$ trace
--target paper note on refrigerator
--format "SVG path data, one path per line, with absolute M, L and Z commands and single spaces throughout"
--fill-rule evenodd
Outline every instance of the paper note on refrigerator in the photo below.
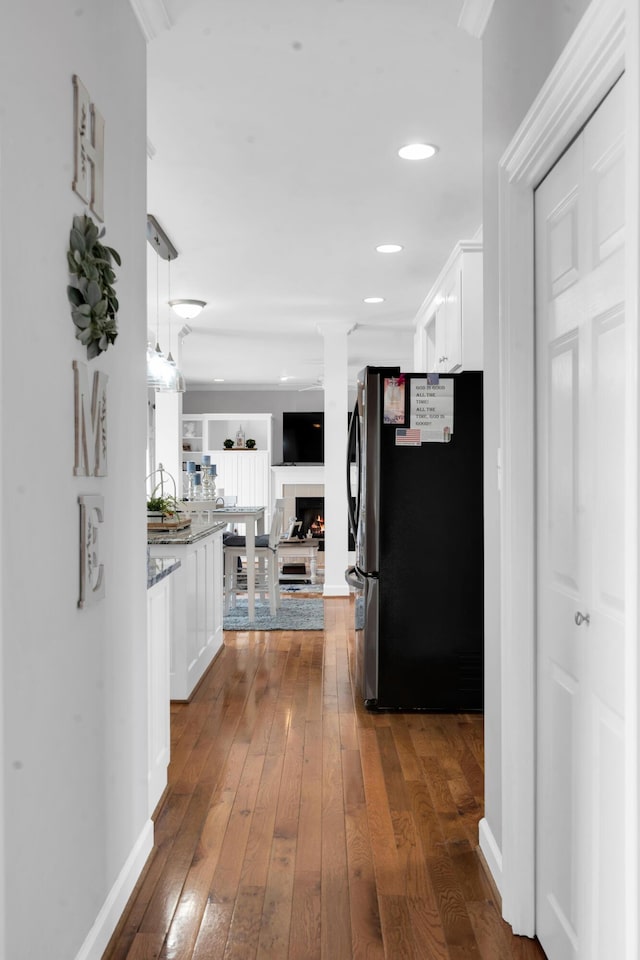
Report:
M 411 378 L 409 421 L 410 428 L 420 429 L 422 442 L 448 442 L 454 431 L 454 380 L 432 377 L 426 378 Z
M 403 374 L 397 377 L 384 378 L 383 405 L 383 422 L 386 424 L 404 424 L 405 420 L 405 378 Z

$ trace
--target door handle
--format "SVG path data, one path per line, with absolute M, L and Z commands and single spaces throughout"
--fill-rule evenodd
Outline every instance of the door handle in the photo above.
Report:
M 359 416 L 358 403 L 357 400 L 349 423 L 346 464 L 346 479 L 348 516 L 349 524 L 353 538 L 357 541 L 358 518 L 360 510 L 360 490 L 361 478 L 360 474 L 359 423 Z M 358 483 L 355 507 L 352 502 L 353 498 L 351 487 L 351 453 L 356 453 L 356 465 L 358 472 Z
M 583 614 L 579 610 L 575 615 L 574 620 L 576 625 L 580 626 L 583 622 L 589 625 L 590 621 L 590 617 L 589 613 Z
M 362 590 L 362 579 L 359 575 L 355 567 L 348 567 L 345 573 L 345 579 L 347 583 L 357 589 Z

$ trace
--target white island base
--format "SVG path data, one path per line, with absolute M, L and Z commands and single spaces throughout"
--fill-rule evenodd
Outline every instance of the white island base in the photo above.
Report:
M 195 524 L 183 531 L 148 534 L 150 558 L 155 559 L 174 557 L 181 561 L 181 566 L 173 572 L 173 609 L 171 630 L 170 693 L 171 700 L 188 701 L 205 672 L 223 645 L 223 558 L 222 533 L 226 525 L 224 521 L 215 523 Z

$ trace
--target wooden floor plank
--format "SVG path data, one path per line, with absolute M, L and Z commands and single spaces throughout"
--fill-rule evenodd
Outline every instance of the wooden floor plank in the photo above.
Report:
M 229 930 L 233 914 L 234 904 L 220 904 L 209 900 L 203 915 L 191 960 L 223 960 Z
M 314 871 L 300 871 L 296 870 L 292 906 L 292 916 L 288 954 L 282 954 L 289 960 L 320 960 L 321 956 L 321 872 L 319 868 Z
M 188 703 L 172 704 L 169 786 L 155 821 L 155 849 L 102 960 L 475 960 L 545 960 L 537 942 L 513 935 L 501 917 L 497 896 L 477 853 L 478 821 L 483 814 L 483 719 L 478 714 L 402 714 L 367 711 L 353 689 L 354 640 L 352 599 L 325 600 L 325 631 L 226 632 L 224 648 Z
M 188 956 L 192 953 L 207 902 L 210 884 L 220 856 L 223 841 L 233 809 L 247 754 L 247 744 L 237 743 L 231 749 L 226 775 L 215 798 L 211 802 L 190 867 L 187 873 L 159 960 L 179 956 Z
M 261 921 L 264 896 L 264 888 L 252 886 L 240 886 L 234 901 L 234 910 L 227 938 L 224 954 L 224 960 L 251 960 L 256 956 L 261 927 Z
M 482 960 L 512 960 L 513 956 L 508 947 L 507 938 L 504 930 L 506 926 L 499 916 L 493 905 L 487 902 L 468 902 L 467 910 L 474 932 Z
M 321 955 L 324 960 L 348 960 L 351 956 L 351 930 L 346 843 L 346 827 L 344 815 L 344 794 L 339 736 L 339 722 L 337 714 L 332 712 L 325 716 L 323 728 L 322 826 L 321 885 L 322 894 L 321 905 Z
M 393 823 L 388 801 L 385 779 L 378 748 L 378 743 L 375 728 L 361 730 L 360 745 L 361 760 L 363 768 L 367 809 L 378 895 L 399 896 L 403 894 L 403 880 L 400 873 Z
M 384 949 L 370 836 L 359 752 L 355 750 L 344 750 L 342 756 L 346 834 L 350 912 L 352 939 L 352 955 L 354 959 L 384 960 Z
M 271 857 L 262 909 L 257 956 L 258 960 L 271 960 L 276 957 L 287 956 L 290 934 L 294 883 L 295 851 L 296 844 L 295 838 L 277 837 L 273 841 Z
M 258 794 L 265 757 L 257 755 L 247 758 L 243 779 L 236 793 L 220 851 L 211 881 L 209 896 L 219 902 L 226 902 L 236 897 L 240 881 L 251 825 L 253 812 Z
M 450 857 L 444 855 L 437 859 L 429 859 L 427 865 L 432 884 L 437 898 L 438 908 L 448 950 L 452 960 L 458 954 L 473 957 L 480 957 L 475 935 L 466 908 L 465 902 Z

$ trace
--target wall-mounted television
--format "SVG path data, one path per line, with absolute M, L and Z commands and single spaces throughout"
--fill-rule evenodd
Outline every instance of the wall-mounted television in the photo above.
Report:
M 284 411 L 283 416 L 283 462 L 292 464 L 311 463 L 324 464 L 324 412 L 288 412 Z

